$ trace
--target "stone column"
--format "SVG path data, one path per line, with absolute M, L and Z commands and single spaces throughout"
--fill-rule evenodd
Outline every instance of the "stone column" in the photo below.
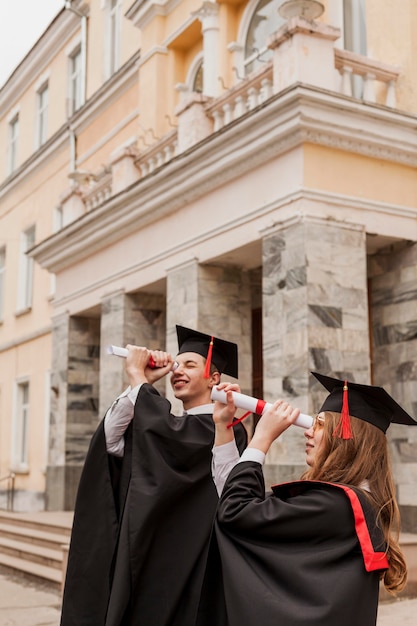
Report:
M 99 318 L 61 316 L 55 320 L 53 328 L 53 357 L 51 381 L 52 392 L 51 399 L 50 455 L 47 471 L 47 509 L 52 510 L 71 510 L 74 505 L 79 479 L 89 444 L 98 422 L 97 416 L 99 389 Z
M 373 373 L 373 384 L 384 387 L 411 416 L 417 419 L 417 246 L 406 242 L 400 242 L 381 251 L 369 258 L 369 276 L 371 311 L 373 331 L 372 369 Z M 415 487 L 417 480 L 417 461 L 415 452 L 417 441 L 417 428 L 392 424 L 387 433 L 390 442 L 394 469 L 394 474 L 401 513 L 403 532 L 415 532 L 417 525 L 417 495 Z
M 109 295 L 102 301 L 101 314 L 101 346 L 100 369 L 100 415 L 103 416 L 113 401 L 128 384 L 125 374 L 124 359 L 107 355 L 106 349 L 107 345 L 112 344 L 123 347 L 127 344 L 143 345 L 151 349 L 165 349 L 165 299 L 162 295 L 141 293 L 137 294 L 125 294 L 122 290 Z M 164 390 L 164 383 L 155 384 L 159 391 Z
M 68 349 L 69 327 L 69 315 L 65 313 L 52 319 L 52 353 L 51 376 L 50 408 L 49 445 L 48 461 L 46 473 L 46 510 L 64 510 L 65 497 L 66 431 L 68 380 Z
M 220 85 L 218 80 L 219 75 L 219 5 L 215 2 L 207 0 L 203 2 L 201 9 L 192 13 L 201 21 L 203 36 L 203 94 L 206 96 L 218 96 Z
M 171 269 L 168 273 L 167 282 L 167 334 L 168 348 L 174 355 L 178 349 L 175 327 L 177 323 L 237 343 L 239 355 L 239 382 L 244 393 L 249 393 L 251 389 L 252 364 L 251 359 L 251 298 L 249 274 L 238 267 L 228 266 L 200 265 L 196 259 Z M 179 412 L 183 408 L 174 398 L 169 388 L 167 392 L 175 410 Z M 223 376 L 224 381 L 228 376 Z
M 310 372 L 314 370 L 337 377 L 347 376 L 357 382 L 370 383 L 370 367 L 366 267 L 366 240 L 363 228 L 330 221 L 301 217 L 263 235 L 263 279 L 264 399 L 270 402 L 282 396 L 300 407 L 303 412 L 314 414 L 326 393 L 319 384 L 315 384 Z M 270 451 L 265 469 L 268 483 L 297 478 L 304 469 L 304 438 L 302 429 L 291 427 Z

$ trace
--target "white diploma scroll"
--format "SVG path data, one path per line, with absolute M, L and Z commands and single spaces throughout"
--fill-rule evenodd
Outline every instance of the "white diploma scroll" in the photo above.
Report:
M 264 413 L 270 408 L 272 407 L 272 403 L 265 402 L 256 398 L 242 394 L 238 392 L 232 391 L 234 403 L 236 407 L 260 415 Z M 300 413 L 294 424 L 306 429 L 310 428 L 313 424 L 313 418 L 309 415 Z M 227 403 L 226 392 L 223 390 L 219 390 L 215 387 L 212 388 L 211 399 L 225 404 Z
M 107 345 L 106 350 L 107 354 L 113 355 L 121 357 L 126 358 L 128 354 L 128 350 L 125 348 L 113 345 Z M 151 356 L 148 364 L 150 368 L 155 368 L 155 365 L 153 360 Z M 173 371 L 178 367 L 178 363 L 174 362 L 172 366 L 171 371 Z
M 113 345 L 108 345 L 106 349 L 107 354 L 113 355 L 126 358 L 128 354 L 128 350 L 125 348 L 120 347 Z

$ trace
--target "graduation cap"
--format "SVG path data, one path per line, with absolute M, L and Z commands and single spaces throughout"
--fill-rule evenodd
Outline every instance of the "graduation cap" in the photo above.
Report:
M 217 338 L 211 335 L 206 334 L 178 325 L 176 326 L 179 349 L 178 354 L 189 352 L 197 353 L 206 358 L 206 364 L 204 376 L 208 378 L 210 374 L 210 368 L 212 361 L 220 373 L 224 373 L 238 379 L 238 351 L 237 344 Z
M 350 426 L 350 416 L 363 420 L 377 427 L 385 433 L 391 423 L 395 423 L 407 425 L 417 425 L 416 421 L 381 387 L 359 384 L 338 379 L 312 372 L 316 379 L 330 392 L 318 412 L 329 411 L 341 413 L 342 417 L 333 435 L 348 439 L 352 437 Z

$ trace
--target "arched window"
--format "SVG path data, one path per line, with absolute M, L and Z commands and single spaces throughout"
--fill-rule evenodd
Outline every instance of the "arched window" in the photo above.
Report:
M 186 87 L 188 92 L 203 93 L 204 85 L 204 74 L 203 55 L 202 51 L 196 55 L 192 61 L 188 70 L 185 82 Z
M 198 67 L 195 72 L 192 84 L 192 91 L 198 93 L 202 93 L 203 91 L 203 74 L 204 70 L 203 65 L 203 61 L 201 61 Z
M 245 41 L 244 58 L 245 75 L 253 71 L 272 56 L 272 51 L 267 48 L 267 42 L 269 35 L 276 31 L 285 23 L 285 19 L 279 15 L 278 9 L 284 0 L 260 0 L 256 6 L 256 8 L 251 17 Z

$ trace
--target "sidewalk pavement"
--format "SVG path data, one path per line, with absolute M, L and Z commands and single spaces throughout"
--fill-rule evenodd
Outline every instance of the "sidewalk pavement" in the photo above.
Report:
M 36 583 L 20 576 L 3 572 L 0 575 L 0 626 L 59 626 L 61 606 L 61 595 L 59 591 L 52 589 L 48 585 Z M 417 598 L 403 599 L 390 602 L 381 602 L 379 608 L 377 626 L 417 626 Z

